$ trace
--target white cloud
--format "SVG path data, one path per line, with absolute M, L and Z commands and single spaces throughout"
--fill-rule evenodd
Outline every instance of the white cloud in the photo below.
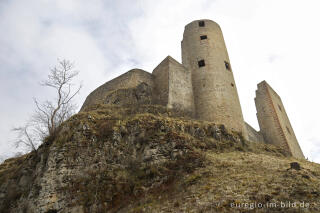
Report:
M 219 23 L 222 28 L 234 73 L 245 119 L 256 128 L 258 128 L 254 103 L 256 84 L 266 79 L 282 98 L 293 127 L 305 155 L 320 163 L 319 157 L 315 151 L 319 144 L 317 133 L 320 127 L 318 122 L 320 102 L 317 98 L 319 73 L 316 64 L 318 57 L 320 30 L 317 26 L 320 15 L 317 10 L 320 3 L 316 0 L 263 0 L 259 1 L 251 0 L 238 1 L 234 0 L 185 0 L 169 1 L 128 0 L 110 1 L 97 0 L 89 1 L 82 0 L 34 1 L 36 0 L 24 1 L 11 0 L 0 3 L 0 28 L 3 33 L 0 37 L 1 90 L 0 97 L 6 104 L 0 105 L 0 133 L 3 137 L 0 143 L 0 154 L 12 150 L 7 144 L 12 135 L 8 129 L 23 122 L 33 110 L 32 97 L 45 98 L 49 92 L 39 89 L 38 81 L 46 78 L 49 67 L 55 65 L 57 58 L 66 58 L 75 62 L 76 68 L 80 70 L 79 80 L 82 79 L 85 86 L 77 100 L 80 105 L 91 91 L 103 83 L 130 69 L 137 67 L 150 71 L 169 54 L 179 61 L 181 56 L 180 47 L 184 26 L 192 20 L 204 18 L 211 19 Z

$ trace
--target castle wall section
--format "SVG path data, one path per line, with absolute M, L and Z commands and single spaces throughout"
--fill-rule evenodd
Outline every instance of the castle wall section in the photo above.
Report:
M 156 103 L 161 105 L 166 106 L 168 105 L 169 87 L 169 60 L 164 59 L 153 71 L 152 74 L 154 78 L 154 82 L 155 88 L 154 92 Z
M 285 110 L 284 106 L 279 95 L 267 84 L 268 83 L 264 81 L 258 84 L 258 89 L 256 92 L 256 96 L 255 101 L 257 112 L 257 116 L 261 132 L 266 142 L 272 144 L 279 146 L 290 152 L 294 157 L 304 159 L 304 156 L 297 140 L 290 122 Z
M 248 140 L 254 142 L 265 143 L 263 136 L 260 132 L 257 131 L 251 126 L 247 123 L 245 122 L 246 127 L 248 135 Z
M 171 108 L 184 111 L 190 115 L 194 116 L 194 103 L 193 90 L 192 85 L 191 72 L 188 70 L 181 64 L 174 59 L 168 55 L 153 71 L 155 86 L 155 91 L 156 96 L 158 96 L 160 104 L 165 105 L 169 108 Z
M 112 80 L 105 83 L 89 94 L 84 103 L 80 111 L 84 109 L 85 107 L 96 104 L 104 103 L 110 92 L 120 89 L 132 88 L 136 87 L 142 83 L 146 84 L 152 88 L 154 87 L 153 77 L 151 73 L 145 71 L 140 69 L 133 69 L 113 79 Z

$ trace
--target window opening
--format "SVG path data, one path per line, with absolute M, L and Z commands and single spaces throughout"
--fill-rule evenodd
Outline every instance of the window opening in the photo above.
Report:
M 199 21 L 198 24 L 199 22 L 199 27 L 204 27 L 205 26 L 205 22 L 203 21 Z
M 205 65 L 205 61 L 203 60 L 199 60 L 198 63 L 199 68 L 200 67 L 204 67 Z
M 224 61 L 226 69 L 229 70 L 231 70 L 231 67 L 229 62 L 225 61 Z
M 204 35 L 200 36 L 200 39 L 203 40 L 207 39 L 207 35 Z

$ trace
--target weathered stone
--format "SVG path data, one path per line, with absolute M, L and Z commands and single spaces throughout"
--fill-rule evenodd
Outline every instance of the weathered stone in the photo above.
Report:
M 183 39 L 181 43 L 182 53 L 182 63 L 192 74 L 192 82 L 196 115 L 198 119 L 204 120 L 226 125 L 229 129 L 240 132 L 247 138 L 247 135 L 235 82 L 228 54 L 220 26 L 216 23 L 210 20 L 204 19 L 206 20 L 197 20 L 186 25 L 183 35 Z M 206 36 L 206 39 L 201 39 L 202 34 Z M 203 26 L 199 26 L 200 22 L 204 24 Z M 198 64 L 203 60 L 203 64 Z
M 319 173 L 315 170 L 304 169 L 300 172 L 300 165 L 297 161 L 290 164 L 292 170 L 283 171 L 280 165 L 288 165 L 288 159 L 282 160 L 287 163 L 275 164 L 275 169 L 269 165 L 269 161 L 276 162 L 287 155 L 287 150 L 295 157 L 304 158 L 278 95 L 264 81 L 258 85 L 256 102 L 261 133 L 244 122 L 240 104 L 227 51 L 219 24 L 209 20 L 198 20 L 186 25 L 182 43 L 182 65 L 168 55 L 154 70 L 152 74 L 142 70 L 134 69 L 106 83 L 95 90 L 88 96 L 79 113 L 63 123 L 59 132 L 47 138 L 37 151 L 15 159 L 6 161 L 0 167 L 0 212 L 37 212 L 41 213 L 68 212 L 154 212 L 152 197 L 168 200 L 155 211 L 160 212 L 171 212 L 183 205 L 179 212 L 211 212 L 212 200 L 220 199 L 225 212 L 231 212 L 226 200 L 235 202 L 235 195 L 248 202 L 257 193 L 269 184 L 276 191 L 269 195 L 270 191 L 255 197 L 264 202 L 272 200 L 284 188 L 291 193 L 288 199 L 306 197 L 319 201 L 318 183 Z M 289 186 L 273 187 L 274 176 L 267 180 L 268 172 L 260 171 L 260 164 L 264 169 L 278 173 L 283 178 L 292 178 Z M 208 179 L 202 179 L 201 185 L 197 185 L 197 193 L 183 197 L 183 201 L 169 203 L 173 197 L 190 189 L 200 178 L 215 174 Z M 147 204 L 133 210 L 130 205 L 135 205 L 150 195 Z M 210 191 L 223 192 L 223 196 L 201 196 Z M 229 152 L 234 158 L 231 164 L 228 158 L 224 158 L 223 152 Z M 259 168 L 254 178 L 250 179 L 252 171 L 251 165 Z M 212 188 L 205 186 L 206 182 L 219 183 Z M 252 186 L 257 180 L 261 180 L 265 184 Z M 242 153 L 253 158 L 237 158 Z M 281 147 L 274 147 L 263 142 L 272 143 Z M 303 187 L 292 190 L 301 183 Z M 261 142 L 252 144 L 246 140 Z M 249 149 L 251 153 L 243 153 Z M 164 194 L 157 197 L 157 193 Z M 201 209 L 194 208 L 201 205 Z M 242 193 L 247 193 L 245 198 Z M 219 205 L 217 212 L 221 210 Z
M 191 118 L 213 122 L 224 125 L 232 131 L 239 132 L 244 139 L 252 141 L 277 145 L 289 152 L 292 156 L 303 159 L 304 157 L 287 116 L 280 98 L 265 81 L 258 84 L 257 96 L 255 99 L 259 124 L 261 130 L 257 131 L 244 121 L 233 73 L 225 43 L 220 26 L 211 20 L 204 19 L 194 21 L 185 26 L 181 47 L 182 53 L 182 64 L 168 55 L 151 73 L 138 69 L 133 69 L 102 85 L 91 93 L 86 99 L 80 111 L 101 103 L 122 106 L 131 106 L 136 111 L 140 105 L 149 104 L 159 104 Z M 220 138 L 220 133 L 213 133 L 216 138 Z M 196 133 L 200 138 L 204 133 Z M 90 130 L 86 134 L 91 135 Z
M 263 136 L 266 143 L 273 144 L 283 148 L 289 152 L 292 156 L 297 158 L 304 159 L 304 156 L 287 115 L 283 104 L 280 97 L 270 86 L 266 81 L 262 81 L 262 82 L 258 84 L 258 90 L 256 91 L 256 95 L 255 102 L 257 110 L 257 115 L 261 132 Z

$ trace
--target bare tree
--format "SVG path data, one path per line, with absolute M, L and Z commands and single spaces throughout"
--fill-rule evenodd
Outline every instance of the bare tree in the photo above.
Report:
M 28 150 L 36 151 L 37 139 L 35 134 L 30 132 L 29 129 L 30 127 L 28 123 L 23 126 L 14 128 L 13 127 L 13 131 L 17 132 L 17 138 L 15 142 L 16 149 L 17 148 L 23 146 Z
M 61 60 L 58 65 L 52 69 L 46 81 L 42 82 L 42 85 L 55 89 L 57 94 L 57 98 L 53 101 L 48 101 L 48 100 L 41 104 L 35 99 L 34 100 L 36 107 L 36 112 L 33 118 L 34 121 L 42 124 L 46 133 L 50 135 L 54 134 L 60 124 L 67 119 L 73 114 L 76 107 L 71 101 L 79 92 L 82 86 L 80 84 L 75 91 L 72 91 L 72 81 L 76 75 L 77 76 L 79 72 L 74 70 L 74 66 L 72 62 L 65 60 Z
M 76 106 L 73 102 L 73 98 L 78 94 L 82 86 L 81 84 L 74 89 L 72 82 L 79 72 L 74 69 L 74 64 L 67 60 L 59 60 L 58 65 L 51 69 L 46 81 L 41 82 L 41 86 L 52 88 L 55 90 L 57 97 L 53 100 L 48 100 L 41 102 L 34 98 L 34 101 L 36 108 L 34 113 L 31 117 L 30 121 L 24 126 L 12 129 L 18 133 L 16 142 L 16 146 L 24 145 L 26 147 L 32 150 L 36 150 L 36 147 L 42 142 L 45 137 L 54 135 L 57 131 L 62 122 L 68 119 L 75 112 Z

